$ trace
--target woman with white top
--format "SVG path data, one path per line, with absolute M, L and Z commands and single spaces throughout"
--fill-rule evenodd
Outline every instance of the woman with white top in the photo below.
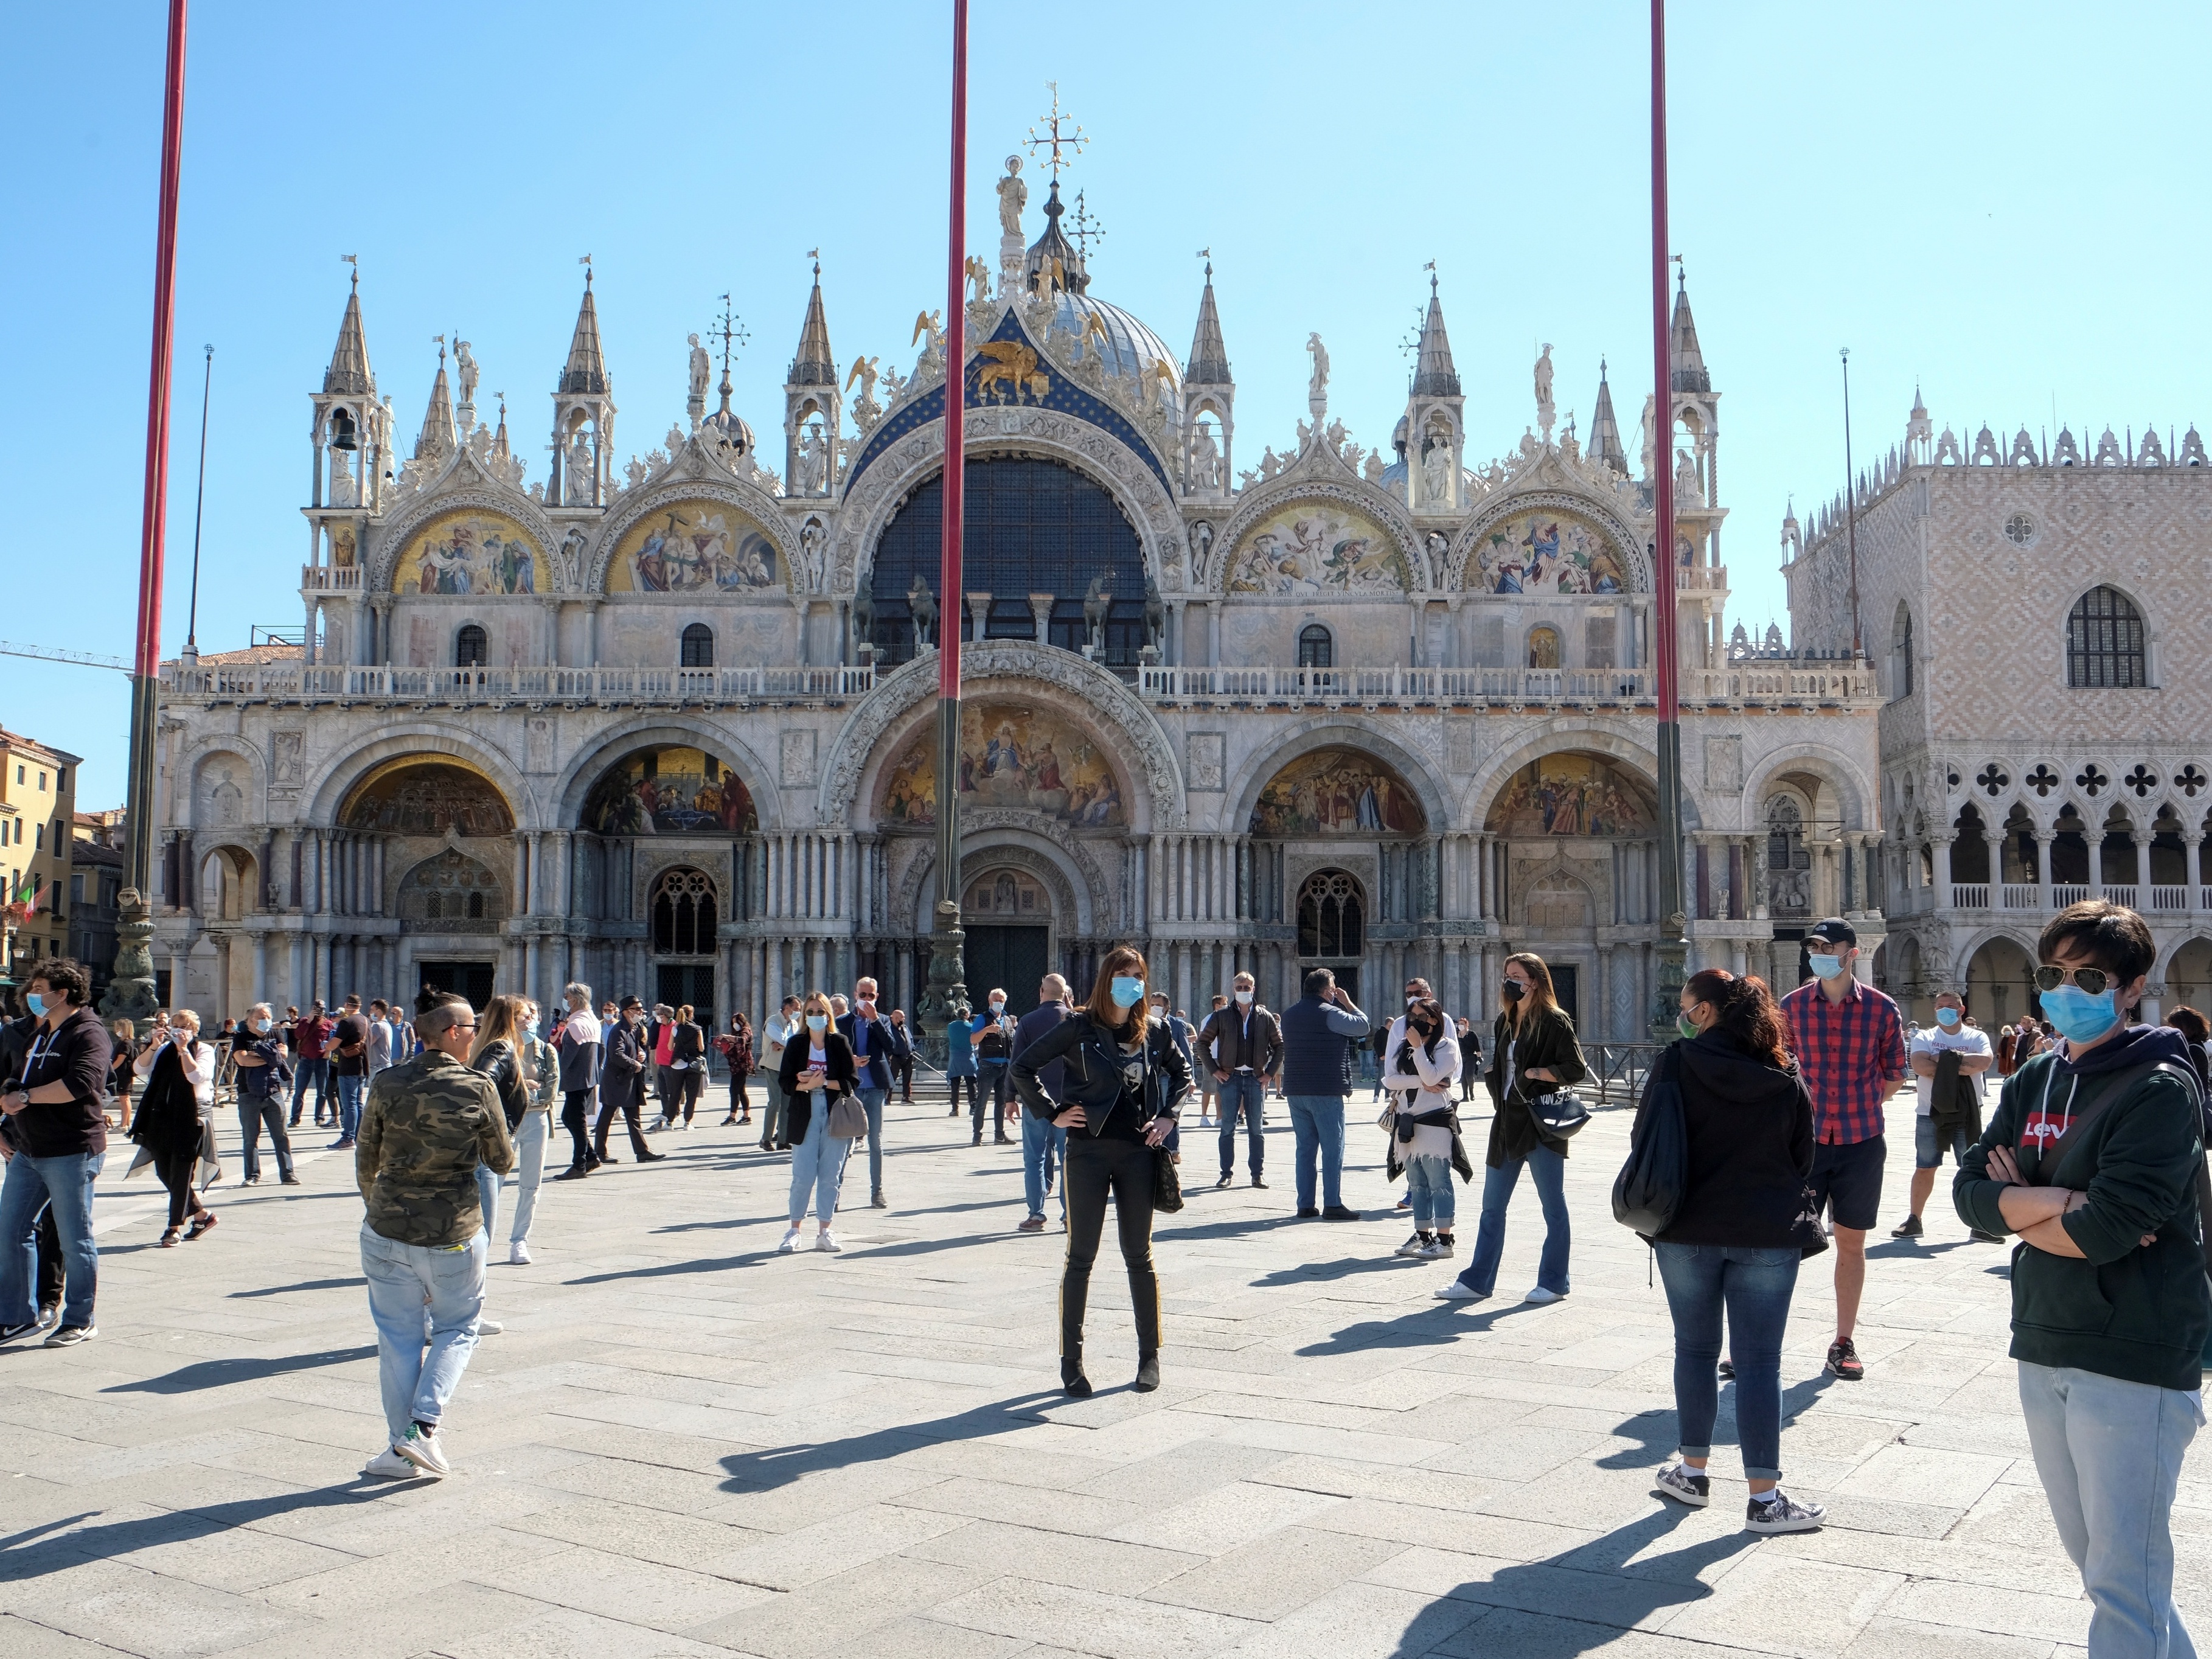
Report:
M 1391 1175 L 1405 1173 L 1415 1231 L 1395 1254 L 1415 1259 L 1439 1259 L 1453 1255 L 1455 1197 L 1452 1183 L 1455 1166 L 1465 1170 L 1471 1180 L 1472 1165 L 1461 1146 L 1453 1087 L 1462 1071 L 1461 1049 L 1450 1020 L 1433 999 L 1415 1001 L 1406 1014 L 1405 1036 L 1387 1063 L 1382 1079 L 1393 1095 L 1389 1162 Z
M 789 1229 L 778 1247 L 782 1254 L 797 1249 L 810 1190 L 813 1194 L 818 1229 L 815 1249 L 832 1254 L 841 1249 L 830 1227 L 852 1140 L 830 1135 L 830 1109 L 841 1097 L 858 1091 L 857 1068 L 848 1040 L 834 1028 L 834 1012 L 828 997 L 817 991 L 806 997 L 799 1025 L 785 1047 L 779 1080 L 789 1103 L 787 1123 L 793 1152 Z
M 143 1085 L 131 1138 L 149 1154 L 169 1196 L 167 1227 L 157 1243 L 164 1248 L 176 1245 L 188 1216 L 192 1223 L 184 1242 L 195 1241 L 216 1224 L 216 1216 L 202 1203 L 192 1185 L 207 1125 L 211 1121 L 215 1099 L 216 1055 L 211 1047 L 199 1041 L 199 1020 L 193 1010 L 178 1009 L 133 1063 L 133 1071 Z

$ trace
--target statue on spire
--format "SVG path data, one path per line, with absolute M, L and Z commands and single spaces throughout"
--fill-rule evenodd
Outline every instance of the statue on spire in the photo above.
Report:
M 1021 157 L 1017 154 L 1006 157 L 1006 173 L 996 185 L 1002 234 L 1019 240 L 1023 236 L 1022 218 L 1028 195 L 1027 187 L 1019 176 L 1023 164 Z
M 1551 361 L 1552 344 L 1545 342 L 1534 368 L 1534 385 L 1537 411 L 1537 422 L 1545 442 L 1549 443 L 1556 413 L 1553 394 L 1553 366 Z
M 1317 331 L 1310 333 L 1307 349 L 1314 360 L 1310 380 L 1309 397 L 1310 408 L 1317 423 L 1327 409 L 1327 392 L 1330 366 L 1328 352 Z

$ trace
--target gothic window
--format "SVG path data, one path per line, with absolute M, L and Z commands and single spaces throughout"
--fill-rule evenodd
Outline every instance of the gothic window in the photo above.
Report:
M 680 867 L 665 872 L 654 884 L 650 907 L 653 951 L 656 955 L 708 956 L 714 952 L 717 922 L 715 889 L 707 875 L 693 868 Z
M 1554 875 L 1543 878 L 1531 892 L 1528 902 L 1527 921 L 1531 928 L 1571 929 L 1588 927 L 1590 920 L 1590 902 L 1588 890 L 1572 876 Z
M 963 899 L 963 912 L 973 915 L 988 915 L 994 921 L 1046 918 L 1050 915 L 1050 907 L 1039 884 L 1027 875 L 1001 869 L 971 884 Z
M 479 625 L 471 623 L 464 626 L 457 631 L 455 648 L 455 665 L 461 667 L 482 666 L 486 663 L 488 656 L 488 640 L 486 630 Z
M 1300 957 L 1356 958 L 1364 953 L 1364 896 L 1358 882 L 1346 872 L 1329 870 L 1316 872 L 1306 879 L 1300 890 L 1297 909 L 1297 948 Z
M 2076 600 L 2068 617 L 2067 647 L 2068 685 L 2078 688 L 2139 688 L 2148 685 L 2144 628 L 2140 614 L 2130 599 L 2109 586 L 2099 586 Z
M 1557 629 L 1548 626 L 1540 626 L 1531 629 L 1528 636 L 1527 665 L 1530 669 L 1545 670 L 1557 669 L 1561 665 L 1560 637 Z
M 442 895 L 434 890 L 426 894 L 422 901 L 425 919 L 435 920 L 441 918 L 442 908 Z
M 692 623 L 683 630 L 680 644 L 680 666 L 688 669 L 707 669 L 714 666 L 714 640 L 712 629 L 704 623 Z
M 1914 687 L 1913 635 L 1911 614 L 1905 602 L 1900 599 L 1895 613 L 1893 632 L 1893 687 L 1894 697 L 1900 699 L 1912 695 Z
M 1334 667 L 1334 651 L 1333 636 L 1326 626 L 1316 623 L 1303 628 L 1298 637 L 1297 666 L 1303 669 L 1328 669 Z

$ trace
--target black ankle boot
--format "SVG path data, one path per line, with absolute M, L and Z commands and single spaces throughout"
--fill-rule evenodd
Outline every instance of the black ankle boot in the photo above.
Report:
M 1073 1397 L 1086 1397 L 1093 1392 L 1092 1386 L 1084 1370 L 1080 1354 L 1073 1357 L 1064 1357 L 1061 1361 L 1060 1371 L 1064 1393 Z
M 1158 1353 L 1153 1352 L 1140 1355 L 1140 1362 L 1133 1386 L 1135 1392 L 1151 1392 L 1158 1389 L 1160 1385 L 1160 1371 Z

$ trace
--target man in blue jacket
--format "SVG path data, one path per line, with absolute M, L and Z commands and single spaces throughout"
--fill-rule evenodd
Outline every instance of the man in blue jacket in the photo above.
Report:
M 888 1207 L 884 1190 L 882 1137 L 884 1106 L 902 1037 L 882 1014 L 878 1003 L 878 981 L 865 976 L 856 981 L 852 1009 L 836 1021 L 836 1028 L 851 1046 L 860 1084 L 857 1093 L 867 1119 L 872 1207 Z
M 2180 1033 L 2130 1022 L 2156 957 L 2152 934 L 2139 915 L 2100 898 L 2063 909 L 2041 932 L 2035 985 L 2063 1048 L 2033 1058 L 2004 1083 L 1997 1112 L 1954 1179 L 1954 1206 L 1969 1226 L 2020 1239 L 2012 1261 L 2012 1346 L 2031 1449 L 2059 1534 L 2094 1607 L 2087 1643 L 2090 1659 L 2193 1654 L 2172 1594 L 2174 1559 L 2170 1521 L 2183 1455 L 2201 1422 L 2201 1356 L 2212 1322 L 2198 1205 L 2204 1166 L 2203 1096 Z
M 1353 1089 L 1352 1045 L 1367 1038 L 1370 1024 L 1326 969 L 1315 969 L 1305 976 L 1304 997 L 1282 1014 L 1280 1077 L 1293 1127 L 1298 1217 L 1359 1220 L 1359 1213 L 1343 1206 L 1340 1189 L 1346 1126 L 1346 1100 Z M 1322 1207 L 1316 1208 L 1316 1156 L 1320 1162 Z
M 1042 1203 L 1054 1184 L 1054 1170 L 1065 1158 L 1067 1130 L 1023 1110 L 1017 1096 L 1007 1109 L 1019 1119 L 1027 1215 L 1017 1231 L 1038 1233 L 1046 1227 Z M 1038 1006 L 1019 1018 L 1013 1041 L 1013 1052 L 1016 1057 L 1066 1019 L 1069 1012 L 1070 989 L 1066 980 L 1058 974 L 1047 974 L 1040 983 Z M 1039 1082 L 1048 1096 L 1056 1100 L 1062 1097 L 1065 1060 L 1054 1060 L 1039 1069 Z M 1066 1200 L 1064 1186 L 1060 1194 L 1063 1231 L 1066 1224 Z

